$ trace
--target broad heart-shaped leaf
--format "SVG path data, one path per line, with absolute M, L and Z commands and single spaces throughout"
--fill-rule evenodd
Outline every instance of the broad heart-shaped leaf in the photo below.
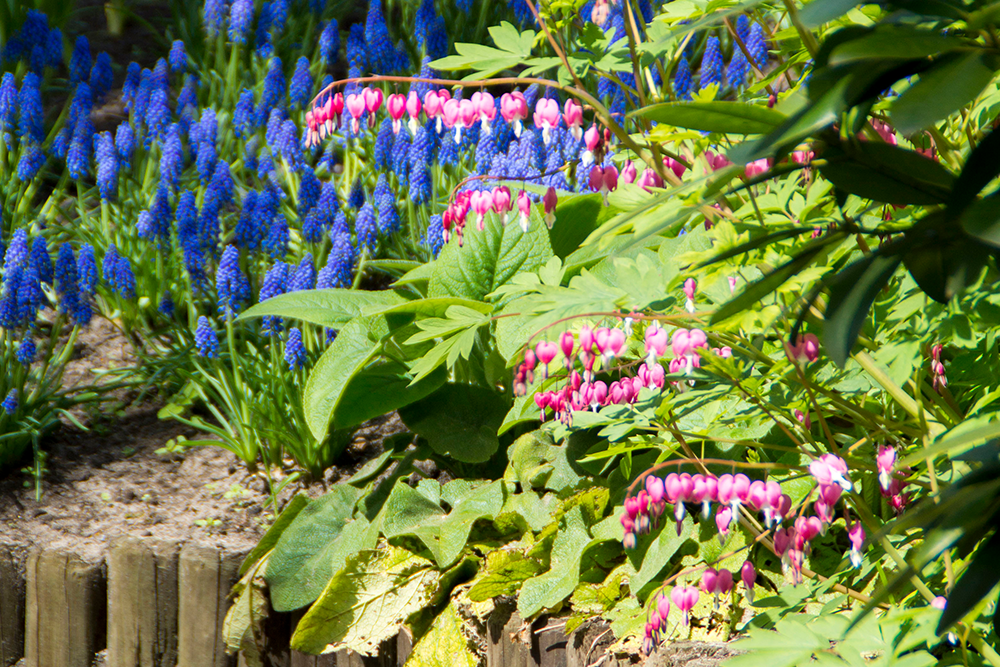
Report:
M 266 575 L 270 589 L 272 604 L 277 611 L 288 611 L 302 607 L 314 601 L 326 585 L 333 573 L 330 551 L 353 514 L 355 504 L 362 494 L 361 490 L 346 484 L 337 484 L 325 495 L 311 502 L 300 511 L 278 540 L 269 558 Z
M 592 540 L 587 530 L 581 507 L 576 505 L 565 514 L 552 546 L 549 571 L 524 582 L 518 600 L 518 610 L 523 618 L 528 619 L 546 608 L 554 608 L 571 595 L 579 583 L 580 567 L 584 551 Z
M 843 366 L 857 338 L 863 323 L 876 296 L 902 262 L 900 256 L 887 256 L 872 254 L 846 268 L 835 276 L 830 285 L 830 300 L 826 310 L 823 336 L 826 351 L 838 365 Z
M 956 178 L 937 161 L 925 157 L 919 153 L 882 142 L 869 141 L 849 148 L 849 153 L 836 148 L 830 148 L 821 155 L 829 163 L 819 169 L 821 174 L 839 188 L 861 197 L 887 203 L 901 205 L 915 204 L 924 205 L 942 204 L 947 201 Z
M 485 601 L 501 595 L 511 595 L 516 593 L 524 581 L 538 574 L 542 568 L 538 561 L 528 557 L 522 551 L 515 549 L 498 549 L 488 553 L 480 574 L 476 577 L 468 594 L 469 598 L 474 601 Z
M 901 94 L 891 107 L 891 117 L 896 130 L 908 136 L 945 118 L 974 100 L 993 78 L 995 72 L 986 62 L 986 54 L 978 52 L 956 54 L 943 59 L 930 70 L 920 75 L 920 80 Z
M 465 229 L 464 245 L 460 247 L 455 238 L 447 244 L 435 262 L 435 268 L 429 284 L 428 297 L 454 296 L 480 301 L 520 271 L 532 271 L 544 265 L 553 255 L 547 230 L 539 218 L 534 206 L 527 234 L 522 231 L 520 225 L 513 221 L 505 226 L 501 224 L 499 217 L 492 213 L 486 216 L 484 231 L 478 231 L 473 223 Z
M 665 524 L 663 528 L 647 549 L 638 573 L 630 578 L 629 583 L 630 590 L 637 594 L 648 583 L 656 579 L 662 570 L 686 541 L 692 537 L 693 532 L 693 523 L 689 515 L 684 517 L 680 535 L 678 535 L 674 524 L 670 517 L 664 517 Z
M 450 512 L 405 483 L 397 483 L 382 509 L 382 533 L 389 538 L 413 534 L 427 546 L 439 568 L 443 570 L 454 564 L 463 551 L 474 523 L 479 519 L 493 519 L 502 509 L 504 497 L 502 482 L 498 480 L 467 492 L 455 501 Z M 454 480 L 442 490 L 442 494 L 450 486 L 459 482 Z
M 448 456 L 465 463 L 480 463 L 489 460 L 500 446 L 497 432 L 510 406 L 502 395 L 488 388 L 462 384 L 446 384 L 432 394 L 399 410 L 400 418 L 412 431 L 426 438 L 431 447 L 439 454 Z
M 350 379 L 333 413 L 333 424 L 335 429 L 344 429 L 392 412 L 421 399 L 437 390 L 447 380 L 447 370 L 442 366 L 417 382 L 412 383 L 405 365 L 397 361 L 383 359 L 370 364 Z
M 296 494 L 285 506 L 278 517 L 255 547 L 245 558 L 239 571 L 239 575 L 243 576 L 247 571 L 270 551 L 277 543 L 280 537 L 297 516 L 310 502 L 308 496 L 301 494 Z
M 365 550 L 350 556 L 342 569 L 334 575 L 318 600 L 300 620 L 291 640 L 291 648 L 306 653 L 315 654 L 347 648 L 365 655 L 376 655 L 381 642 L 396 635 L 407 617 L 424 607 L 436 593 L 440 574 L 430 561 L 401 548 L 384 545 L 377 550 Z
M 341 400 L 352 378 L 365 368 L 381 347 L 379 339 L 389 331 L 383 317 L 359 317 L 350 321 L 339 333 L 335 340 L 319 359 L 310 373 L 306 383 L 303 399 L 305 416 L 311 432 L 320 442 L 325 438 L 331 419 Z
M 477 667 L 479 660 L 477 656 L 470 648 L 469 640 L 463 629 L 465 622 L 459 614 L 454 603 L 450 603 L 435 619 L 429 631 L 418 641 L 406 662 L 406 667 Z
M 345 289 L 324 289 L 299 291 L 280 295 L 253 306 L 242 313 L 236 321 L 265 316 L 275 316 L 284 317 L 339 330 L 357 316 L 392 305 L 405 303 L 405 299 L 394 291 L 364 291 Z
M 780 112 L 764 106 L 732 101 L 711 101 L 709 102 L 669 102 L 647 106 L 633 114 L 668 125 L 702 131 L 737 134 L 765 134 L 774 130 L 788 119 Z
M 948 600 L 937 627 L 937 634 L 941 634 L 953 624 L 960 620 L 988 594 L 989 594 L 1000 580 L 1000 530 L 996 530 L 988 541 L 978 548 L 971 562 L 949 595 Z

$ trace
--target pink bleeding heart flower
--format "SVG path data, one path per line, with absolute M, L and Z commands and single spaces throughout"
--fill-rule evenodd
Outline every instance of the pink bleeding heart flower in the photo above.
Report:
M 815 334 L 810 333 L 798 337 L 794 345 L 785 344 L 791 358 L 798 364 L 803 366 L 808 363 L 811 363 L 817 360 L 819 355 L 819 340 Z
M 697 282 L 692 278 L 690 278 L 685 281 L 683 290 L 687 298 L 686 303 L 686 310 L 691 313 L 695 312 L 694 298 L 697 292 Z
M 733 498 L 733 475 L 727 473 L 718 478 L 717 487 L 717 499 L 720 504 L 725 505 L 730 505 Z
M 592 410 L 596 411 L 598 407 L 605 405 L 607 401 L 608 391 L 607 383 L 599 380 L 592 385 L 592 395 L 591 406 Z
M 716 514 L 715 520 L 719 534 L 719 538 L 720 544 L 724 544 L 729 533 L 730 527 L 733 522 L 733 513 L 731 508 L 727 506 L 719 510 Z
M 628 184 L 634 183 L 637 177 L 637 171 L 634 164 L 631 160 L 625 161 L 625 163 L 620 174 L 620 180 L 625 183 Z
M 718 589 L 718 573 L 713 567 L 708 567 L 702 572 L 701 586 L 701 590 L 706 593 L 716 593 Z
M 363 96 L 359 94 L 352 94 L 347 96 L 346 103 L 346 107 L 352 118 L 352 130 L 356 135 L 360 130 L 359 120 L 365 112 L 365 102 Z
M 522 121 L 528 118 L 528 108 L 526 100 L 523 94 L 519 91 L 515 91 L 501 95 L 501 114 L 508 123 L 512 125 L 516 137 L 520 138 L 523 128 Z
M 456 131 L 456 143 L 461 143 L 461 130 L 472 126 L 478 119 L 478 111 L 474 103 L 470 100 L 462 99 L 458 105 L 458 116 L 454 124 Z
M 791 543 L 791 537 L 785 528 L 781 528 L 774 532 L 773 541 L 774 551 L 780 558 L 787 550 Z
M 750 481 L 746 474 L 740 473 L 733 476 L 733 496 L 731 500 L 734 510 L 738 510 L 739 505 L 747 502 L 749 495 Z
M 595 161 L 596 152 L 601 145 L 602 141 L 601 133 L 596 124 L 588 128 L 584 134 L 584 141 L 586 150 L 582 156 L 582 164 L 585 166 Z
M 861 566 L 862 560 L 861 550 L 864 544 L 866 536 L 862 525 L 860 521 L 856 521 L 849 527 L 848 536 L 852 546 L 849 553 L 849 557 L 853 567 L 857 568 Z
M 654 475 L 650 475 L 646 477 L 645 484 L 646 490 L 652 502 L 656 504 L 663 502 L 665 495 L 665 486 L 662 478 Z
M 535 350 L 536 356 L 543 366 L 544 375 L 547 377 L 548 373 L 548 364 L 556 357 L 559 347 L 555 342 L 543 341 L 537 344 Z
M 668 343 L 668 335 L 666 331 L 656 323 L 652 323 L 644 332 L 645 349 L 647 354 L 648 362 L 651 365 L 655 363 L 657 358 L 662 357 L 666 350 Z
M 663 188 L 663 180 L 655 170 L 648 168 L 646 168 L 638 180 L 638 186 L 649 192 L 652 188 Z
M 473 192 L 471 199 L 472 209 L 476 212 L 477 218 L 477 229 L 483 232 L 485 223 L 485 216 L 494 208 L 494 204 L 492 192 L 488 190 Z
M 756 570 L 751 562 L 748 560 L 743 563 L 741 567 L 741 579 L 745 588 L 748 601 L 752 604 L 753 600 L 753 591 L 757 575 Z
M 411 134 L 415 135 L 418 128 L 418 119 L 423 106 L 419 97 L 415 91 L 410 91 L 406 99 L 405 109 L 409 117 L 408 126 Z
M 721 595 L 727 595 L 732 590 L 733 584 L 733 575 L 731 571 L 727 569 L 723 569 L 718 572 L 716 587 L 717 587 L 717 592 Z
M 575 140 L 578 141 L 582 138 L 582 125 L 583 121 L 582 112 L 582 107 L 574 100 L 570 99 L 564 104 L 563 119 Z
M 567 368 L 571 367 L 572 363 L 575 341 L 574 335 L 571 332 L 567 331 L 561 334 L 559 344 L 563 354 L 567 363 Z
M 443 105 L 441 114 L 445 127 L 449 129 L 454 128 L 459 121 L 460 109 L 460 100 L 454 99 L 448 99 Z
M 700 596 L 698 589 L 693 587 L 681 586 L 674 588 L 671 593 L 672 604 L 682 612 L 682 623 L 685 627 L 689 625 L 689 613 L 696 605 Z
M 376 120 L 376 113 L 381 108 L 384 98 L 382 90 L 378 88 L 365 88 L 362 93 L 364 99 L 365 107 L 368 112 L 368 123 L 369 127 L 374 127 Z
M 500 214 L 502 224 L 506 225 L 509 218 L 509 214 L 513 207 L 513 203 L 510 191 L 507 186 L 499 186 L 493 189 L 493 198 L 495 210 Z
M 535 127 L 542 130 L 543 141 L 546 146 L 551 142 L 551 130 L 559 126 L 561 117 L 557 100 L 548 98 L 541 98 L 536 104 L 534 115 L 534 121 Z
M 931 601 L 930 606 L 936 609 L 943 611 L 946 607 L 947 603 L 947 599 L 943 596 L 937 596 Z
M 748 180 L 767 172 L 771 167 L 771 159 L 764 158 L 748 163 L 745 167 L 745 174 Z
M 406 97 L 401 94 L 392 94 L 387 98 L 386 103 L 387 110 L 392 120 L 393 133 L 397 135 L 401 127 L 401 120 L 406 111 Z
M 680 179 L 687 169 L 683 164 L 671 157 L 665 157 L 663 160 L 663 164 L 673 172 L 678 179 Z
M 687 355 L 691 347 L 690 342 L 690 334 L 688 330 L 684 329 L 676 329 L 671 340 L 671 347 L 673 352 L 676 357 L 683 357 Z
M 896 462 L 896 450 L 891 447 L 883 445 L 879 447 L 876 458 L 879 483 L 883 491 L 888 491 L 891 481 Z
M 756 510 L 761 510 L 765 507 L 767 503 L 766 486 L 765 482 L 758 480 L 754 480 L 750 485 L 748 492 L 747 499 L 752 507 Z
M 651 385 L 657 387 L 657 389 L 663 389 L 665 382 L 665 372 L 663 367 L 659 364 L 654 364 L 649 372 L 649 380 L 647 386 Z
M 584 354 L 592 354 L 595 341 L 593 329 L 588 326 L 583 326 L 580 331 L 579 337 L 580 345 L 580 350 L 581 356 Z
M 624 331 L 620 329 L 614 328 L 609 330 L 607 343 L 605 347 L 605 354 L 613 358 L 617 357 L 621 354 L 627 339 Z
M 487 91 L 478 91 L 472 95 L 472 102 L 479 119 L 482 121 L 481 130 L 488 137 L 491 132 L 491 122 L 495 119 L 496 113 L 495 97 Z
M 728 276 L 728 282 L 731 294 L 735 294 L 735 289 L 737 284 L 737 280 L 735 276 Z
M 442 113 L 445 100 L 440 98 L 436 91 L 431 90 L 424 94 L 423 107 L 426 114 L 429 119 L 438 117 Z
M 517 204 L 520 214 L 520 222 L 523 232 L 527 232 L 529 227 L 531 207 L 531 201 L 527 191 L 521 190 L 517 198 Z
M 543 219 L 549 229 L 551 229 L 556 219 L 555 212 L 558 198 L 555 188 L 550 186 L 543 197 L 543 203 L 545 215 Z
M 704 155 L 711 170 L 715 171 L 731 165 L 734 164 L 724 156 L 709 150 L 704 152 Z
M 793 412 L 794 416 L 807 430 L 811 428 L 811 420 L 808 414 L 804 413 L 800 409 L 795 409 Z
M 671 606 L 670 602 L 667 596 L 661 593 L 657 599 L 656 606 L 657 612 L 661 619 L 661 627 L 665 626 L 670 612 Z

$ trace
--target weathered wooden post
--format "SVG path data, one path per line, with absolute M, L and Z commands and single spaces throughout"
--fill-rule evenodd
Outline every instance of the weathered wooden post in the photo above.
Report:
M 23 566 L 14 548 L 0 545 L 0 667 L 10 667 L 24 656 L 25 603 L 25 584 Z
M 28 555 L 26 571 L 26 602 L 25 649 L 26 667 L 90 667 L 96 652 L 104 648 L 107 597 L 102 562 L 87 562 L 77 554 L 60 549 L 34 550 Z
M 229 604 L 228 597 L 231 587 L 237 580 L 242 554 L 222 551 L 216 548 L 193 543 L 189 543 L 180 550 L 178 570 L 178 629 L 177 644 L 178 658 L 177 667 L 230 667 L 237 664 L 236 656 L 226 655 L 223 639 L 223 623 Z
M 112 543 L 108 553 L 108 652 L 107 667 L 175 667 L 177 662 L 178 598 L 178 547 L 176 543 L 127 537 Z

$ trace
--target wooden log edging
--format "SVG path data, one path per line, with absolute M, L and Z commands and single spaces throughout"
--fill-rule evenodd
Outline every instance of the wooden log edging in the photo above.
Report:
M 176 667 L 178 650 L 178 575 L 179 547 L 177 543 L 127 537 L 112 543 L 107 555 L 108 587 L 107 667 Z
M 104 559 L 96 563 L 66 549 L 33 550 L 23 562 L 11 547 L 0 546 L 0 667 L 11 667 L 23 656 L 23 667 L 92 667 L 98 652 L 108 648 L 103 667 L 245 667 L 242 657 L 225 654 L 222 628 L 243 553 L 195 543 L 182 544 L 126 537 L 112 543 Z M 614 656 L 603 652 L 612 640 L 606 625 L 588 623 L 567 637 L 563 630 L 565 619 L 541 618 L 529 625 L 523 622 L 512 603 L 500 603 L 481 629 L 485 667 L 628 667 L 640 662 L 637 656 Z M 290 650 L 287 643 L 301 614 L 272 614 L 264 622 L 267 667 L 404 667 L 414 645 L 406 631 L 380 645 L 379 655 L 371 658 L 348 651 L 313 657 Z M 650 666 L 674 667 L 687 661 L 668 646 L 648 660 Z M 726 645 L 719 645 L 716 653 L 700 653 L 698 663 L 714 664 L 728 655 Z
M 0 667 L 9 667 L 19 661 L 24 654 L 25 606 L 25 577 L 23 561 L 14 549 L 5 545 L 0 545 Z
M 91 667 L 95 654 L 104 648 L 105 641 L 107 596 L 103 562 L 89 562 L 77 554 L 62 550 L 34 550 L 28 555 L 26 572 L 25 638 L 25 667 Z

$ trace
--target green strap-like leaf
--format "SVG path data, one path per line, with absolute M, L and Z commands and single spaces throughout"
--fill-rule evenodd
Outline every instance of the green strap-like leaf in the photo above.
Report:
M 977 144 L 970 154 L 952 189 L 952 194 L 948 202 L 948 209 L 957 212 L 972 203 L 981 190 L 997 176 L 1000 175 L 1000 131 L 993 130 L 988 136 Z
M 877 294 L 886 283 L 898 267 L 901 261 L 899 256 L 885 256 L 873 254 L 853 264 L 837 274 L 830 286 L 831 296 L 825 315 L 824 334 L 824 345 L 827 352 L 838 365 L 843 366 L 856 340 L 862 325 Z
M 864 36 L 849 41 L 836 47 L 830 55 L 829 64 L 834 66 L 864 60 L 870 60 L 884 62 L 889 59 L 908 60 L 924 58 L 966 47 L 963 41 L 955 37 L 943 35 L 940 31 L 924 30 L 898 24 L 880 25 Z
M 990 82 L 994 75 L 993 69 L 987 65 L 985 52 L 970 52 L 943 59 L 930 70 L 922 74 L 919 81 L 901 94 L 891 107 L 891 117 L 894 125 L 899 132 L 908 136 L 945 118 L 974 100 Z
M 749 308 L 783 284 L 811 262 L 814 258 L 824 247 L 819 244 L 814 244 L 784 264 L 755 281 L 749 284 L 737 295 L 717 310 L 712 316 L 710 323 L 715 324 Z
M 829 163 L 820 168 L 822 175 L 842 190 L 861 197 L 887 203 L 901 205 L 915 204 L 924 205 L 942 204 L 946 201 L 955 182 L 955 177 L 938 162 L 915 152 L 882 142 L 870 141 L 847 147 L 848 153 L 836 148 L 828 149 L 822 156 Z
M 672 126 L 712 132 L 739 134 L 765 134 L 774 130 L 788 118 L 779 111 L 764 106 L 732 101 L 711 101 L 709 102 L 672 102 L 650 105 L 632 114 Z
M 987 595 L 989 594 L 1000 580 L 1000 531 L 995 531 L 992 537 L 976 551 L 972 561 L 949 595 L 948 600 L 937 627 L 937 634 L 941 634 L 956 622 L 960 620 Z

